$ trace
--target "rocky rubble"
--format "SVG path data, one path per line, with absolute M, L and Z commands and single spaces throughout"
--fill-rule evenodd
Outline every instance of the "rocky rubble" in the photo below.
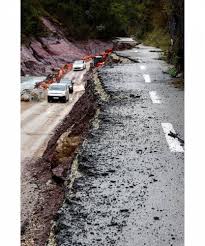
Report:
M 109 59 L 110 64 L 127 63 L 131 63 L 130 59 L 126 57 L 121 56 L 115 53 L 112 53 L 110 56 L 110 61 Z
M 113 50 L 117 51 L 118 49 L 118 51 L 121 50 L 125 50 L 130 49 L 134 47 L 138 44 L 139 44 L 139 43 L 133 40 L 128 40 L 128 38 L 123 41 L 124 40 L 120 39 L 116 38 L 118 39 L 113 40 Z
M 33 101 L 40 101 L 46 98 L 47 92 L 48 91 L 39 88 L 36 88 L 32 89 L 25 89 L 21 91 L 21 101 L 26 101 L 24 102 Z

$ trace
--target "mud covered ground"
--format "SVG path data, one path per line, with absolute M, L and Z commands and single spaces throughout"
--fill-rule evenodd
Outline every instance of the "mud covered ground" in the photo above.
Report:
M 94 125 L 79 151 L 75 161 L 78 167 L 78 171 L 72 188 L 66 191 L 64 204 L 58 212 L 55 222 L 53 239 L 56 245 L 63 246 L 79 245 L 84 246 L 103 246 L 107 245 L 126 246 L 148 246 L 183 245 L 183 217 L 184 209 L 183 174 L 184 170 L 183 153 L 171 152 L 161 126 L 162 122 L 171 122 L 179 136 L 183 139 L 183 89 L 174 86 L 170 77 L 164 72 L 167 68 L 167 64 L 159 59 L 159 51 L 151 47 L 140 46 L 136 49 L 122 52 L 123 57 L 130 57 L 139 63 L 116 65 L 112 67 L 107 66 L 101 70 L 100 75 L 101 81 L 107 95 L 108 102 L 102 100 L 98 114 Z M 153 104 L 148 93 L 153 90 L 160 94 L 161 104 Z M 143 74 L 149 74 L 151 78 L 151 83 L 144 83 Z M 141 69 L 141 65 L 146 66 L 146 72 Z
M 28 150 L 28 154 L 29 158 L 22 159 L 21 176 L 21 223 L 22 245 L 44 245 L 48 238 L 52 222 L 59 208 L 63 203 L 65 191 L 67 188 L 64 183 L 68 184 L 66 179 L 73 176 L 71 169 L 72 164 L 78 149 L 82 143 L 90 126 L 90 120 L 94 118 L 92 122 L 93 125 L 97 124 L 98 120 L 94 123 L 99 111 L 99 104 L 103 103 L 98 99 L 102 96 L 102 100 L 107 100 L 107 95 L 102 93 L 103 90 L 95 69 L 93 69 L 84 74 L 78 74 L 77 78 L 75 73 L 75 79 L 74 92 L 71 98 L 71 103 L 63 105 L 58 104 L 50 106 L 61 111 L 62 113 L 53 118 L 46 103 L 42 103 L 31 106 L 30 111 L 28 105 L 23 105 L 22 111 L 27 115 L 22 115 L 22 120 L 28 117 L 26 122 L 27 130 L 21 128 L 33 139 L 25 145 Z M 46 137 L 48 138 L 42 145 L 40 149 L 33 154 L 32 150 L 35 144 L 39 142 L 39 138 Z M 120 58 L 115 55 L 111 59 L 114 63 L 125 62 L 129 62 L 129 60 Z M 44 130 L 41 125 L 43 119 L 45 124 Z M 36 123 L 40 126 L 40 133 L 37 128 Z M 28 131 L 28 126 L 31 126 L 31 132 Z M 49 112 L 49 116 L 47 119 L 47 109 Z M 31 114 L 35 118 L 33 123 Z M 25 147 L 21 150 L 25 153 Z M 22 140 L 25 141 L 24 135 Z M 85 87 L 85 91 L 81 89 Z
M 65 188 L 63 184 L 66 176 L 69 176 L 71 164 L 76 154 L 78 147 L 83 141 L 90 124 L 90 119 L 92 119 L 96 111 L 97 106 L 95 97 L 94 86 L 91 82 L 90 79 L 91 74 L 87 74 L 84 78 L 88 82 L 84 93 L 76 103 L 72 110 L 56 128 L 52 137 L 48 143 L 47 148 L 42 157 L 34 161 L 31 160 L 26 166 L 21 179 L 22 185 L 27 186 L 26 192 L 31 193 L 32 201 L 27 201 L 28 205 L 22 212 L 21 218 L 22 222 L 21 227 L 22 240 L 21 245 L 45 245 L 49 235 L 51 227 L 51 222 L 62 204 L 64 197 Z M 23 193 L 21 195 L 21 199 L 25 198 Z M 21 187 L 23 192 L 25 188 Z M 30 190 L 28 192 L 28 186 Z

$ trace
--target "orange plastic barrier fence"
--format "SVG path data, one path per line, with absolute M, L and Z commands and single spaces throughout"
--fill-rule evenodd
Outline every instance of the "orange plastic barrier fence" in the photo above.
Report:
M 50 84 L 57 82 L 59 82 L 62 77 L 67 73 L 72 70 L 72 66 L 74 65 L 71 64 L 66 64 L 60 69 L 59 70 L 57 74 L 53 74 L 52 79 L 49 79 L 36 83 L 35 87 L 38 88 L 46 89 L 48 88 Z
M 84 56 L 83 59 L 83 60 L 87 62 L 93 59 L 94 56 L 92 55 L 86 55 L 88 56 Z
M 35 88 L 37 88 L 48 89 L 49 85 L 56 82 L 59 82 L 64 75 L 72 70 L 73 64 L 66 64 L 61 68 L 59 69 L 58 73 L 51 75 L 52 78 L 51 79 L 47 79 L 43 81 L 36 83 Z M 111 52 L 112 54 L 113 49 L 106 49 L 104 53 L 103 51 L 100 55 L 103 57 L 103 60 L 107 60 L 106 59 Z M 94 55 L 87 55 L 83 57 L 83 59 L 86 63 L 87 62 L 91 60 L 96 56 Z M 101 62 L 96 66 L 102 66 L 104 63 L 105 62 Z
M 107 49 L 106 48 L 105 53 L 112 53 L 113 51 L 113 49 Z

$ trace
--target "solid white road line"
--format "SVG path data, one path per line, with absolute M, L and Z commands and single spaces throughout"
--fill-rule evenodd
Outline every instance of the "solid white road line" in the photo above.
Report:
M 154 105 L 155 104 L 160 104 L 161 102 L 161 100 L 157 94 L 157 92 L 155 91 L 150 91 L 149 94 L 151 99 Z
M 140 69 L 142 70 L 146 70 L 146 66 L 144 65 L 140 65 Z
M 163 130 L 165 134 L 166 139 L 169 146 L 170 151 L 173 152 L 184 152 L 184 150 L 179 141 L 177 138 L 172 138 L 174 137 L 169 136 L 170 131 L 175 134 L 175 131 L 171 123 L 161 123 Z
M 151 83 L 151 79 L 149 75 L 148 74 L 144 74 L 143 76 L 146 83 Z

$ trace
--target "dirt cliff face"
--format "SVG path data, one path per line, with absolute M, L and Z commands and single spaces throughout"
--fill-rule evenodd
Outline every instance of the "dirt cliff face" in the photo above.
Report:
M 21 49 L 21 74 L 22 76 L 27 74 L 32 75 L 46 75 L 50 73 L 55 69 L 61 67 L 67 63 L 73 62 L 74 60 L 79 59 L 89 54 L 98 54 L 104 51 L 105 49 L 112 48 L 113 45 L 112 42 L 106 42 L 98 40 L 76 41 L 74 42 L 67 39 L 59 27 L 49 21 L 48 19 L 42 18 L 42 21 L 49 33 L 47 37 L 42 37 L 38 39 L 34 38 L 27 44 L 22 44 Z

